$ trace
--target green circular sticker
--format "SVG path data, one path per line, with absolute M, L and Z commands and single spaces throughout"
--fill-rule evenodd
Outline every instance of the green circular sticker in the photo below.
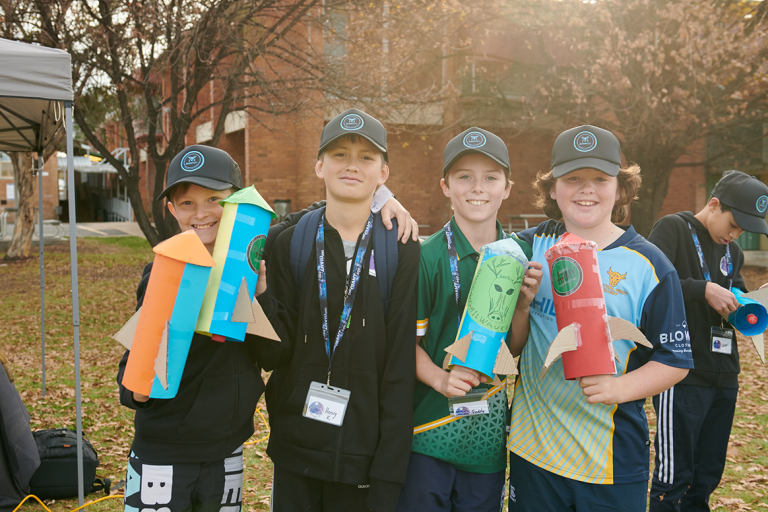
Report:
M 258 274 L 266 241 L 266 236 L 262 234 L 252 239 L 248 246 L 246 253 L 248 264 L 254 273 Z
M 583 273 L 579 264 L 572 258 L 563 256 L 556 259 L 552 265 L 551 275 L 553 288 L 556 294 L 560 296 L 567 296 L 572 294 L 577 291 L 583 281 Z

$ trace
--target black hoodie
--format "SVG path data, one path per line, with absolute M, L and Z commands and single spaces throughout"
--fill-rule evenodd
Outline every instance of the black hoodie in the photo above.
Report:
M 682 212 L 661 218 L 653 228 L 648 240 L 660 248 L 673 264 L 679 275 L 682 288 L 695 368 L 679 384 L 729 388 L 738 388 L 738 376 L 740 369 L 737 343 L 735 338 L 731 355 L 712 352 L 710 345 L 710 331 L 713 326 L 720 327 L 722 318 L 708 303 L 705 297 L 706 280 L 704 276 L 689 225 L 695 228 L 710 275 L 715 283 L 727 289 L 729 280 L 720 270 L 720 262 L 726 253 L 726 246 L 714 242 L 703 224 L 690 212 Z M 740 272 L 744 261 L 743 252 L 736 242 L 731 242 L 729 246 L 733 265 L 733 287 L 747 291 Z M 723 321 L 724 326 L 730 327 L 727 321 Z

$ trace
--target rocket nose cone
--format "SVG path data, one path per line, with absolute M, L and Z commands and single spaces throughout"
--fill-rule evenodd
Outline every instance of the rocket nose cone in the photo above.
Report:
M 753 314 L 749 314 L 746 318 L 747 322 L 752 325 L 756 324 L 758 320 L 757 316 Z

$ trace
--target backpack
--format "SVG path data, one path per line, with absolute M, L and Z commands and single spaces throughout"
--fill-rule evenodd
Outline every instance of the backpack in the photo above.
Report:
M 32 433 L 37 444 L 41 463 L 39 467 L 32 477 L 30 483 L 30 493 L 42 499 L 54 499 L 74 497 L 78 496 L 77 457 L 77 433 L 64 428 L 35 431 Z M 102 490 L 109 495 L 110 479 L 102 481 L 96 478 L 96 469 L 99 464 L 97 453 L 84 432 L 82 439 L 83 457 L 83 470 L 84 494 Z
M 396 219 L 392 219 L 393 229 L 389 230 L 382 224 L 380 212 L 374 215 L 373 226 L 373 252 L 377 279 L 385 315 L 389 312 L 389 299 L 398 264 L 398 250 L 397 223 Z M 290 249 L 290 265 L 295 287 L 300 291 L 303 283 L 305 271 L 314 246 L 318 226 L 326 207 L 322 207 L 311 211 L 301 217 L 296 226 L 291 238 Z

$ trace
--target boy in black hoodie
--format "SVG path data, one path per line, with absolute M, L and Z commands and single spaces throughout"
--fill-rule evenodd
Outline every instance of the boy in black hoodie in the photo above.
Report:
M 302 282 L 294 283 L 290 260 L 298 258 L 291 244 L 296 227 L 291 226 L 278 236 L 269 252 L 268 288 L 259 300 L 273 326 L 283 322 L 290 335 L 282 340 L 286 353 L 280 362 L 265 361 L 265 369 L 277 365 L 271 377 L 267 398 L 272 430 L 267 451 L 274 463 L 272 511 L 393 511 L 406 473 L 412 438 L 412 396 L 415 377 L 415 354 L 413 348 L 416 337 L 415 287 L 418 273 L 419 245 L 411 240 L 398 247 L 397 266 L 386 313 L 376 275 L 376 262 L 381 260 L 372 251 L 371 223 L 379 222 L 370 211 L 374 190 L 388 177 L 386 131 L 379 121 L 359 110 L 351 109 L 331 120 L 323 130 L 315 173 L 325 181 L 327 200 L 323 216 L 307 230 L 312 233 L 312 249 L 306 262 L 298 262 L 306 268 Z
M 121 384 L 130 351 L 126 351 L 119 365 L 120 404 L 135 410 L 135 436 L 132 444 L 126 479 L 125 512 L 153 509 L 164 512 L 204 510 L 237 512 L 241 508 L 243 463 L 241 446 L 254 432 L 253 418 L 258 401 L 264 389 L 258 362 L 279 351 L 282 344 L 247 335 L 244 343 L 213 341 L 209 336 L 194 333 L 177 395 L 171 399 L 154 399 L 130 391 Z M 212 254 L 223 209 L 219 201 L 243 186 L 239 167 L 229 154 L 213 147 L 197 145 L 186 148 L 173 159 L 168 170 L 167 187 L 157 199 L 168 198 L 170 211 L 178 221 L 182 231 L 193 229 Z M 400 236 L 408 239 L 414 224 L 405 210 L 395 201 L 387 201 L 391 195 L 377 195 L 380 204 L 387 203 L 386 213 L 381 212 L 386 226 L 391 215 L 399 216 Z M 152 268 L 151 262 L 145 267 L 137 292 L 137 309 L 142 306 Z M 266 284 L 263 265 L 256 294 L 260 294 Z M 270 227 L 270 233 L 280 231 L 291 221 Z M 292 214 L 293 220 L 305 212 Z
M 652 399 L 657 415 L 656 454 L 649 511 L 653 512 L 671 510 L 708 510 L 709 497 L 719 483 L 722 475 L 738 391 L 739 357 L 734 329 L 723 317 L 736 310 L 739 304 L 731 290 L 735 288 L 747 291 L 740 271 L 743 265 L 743 253 L 734 240 L 745 231 L 768 234 L 765 217 L 768 206 L 768 186 L 753 177 L 738 171 L 727 171 L 716 185 L 708 204 L 699 213 L 682 212 L 664 217 L 657 222 L 648 239 L 660 248 L 673 264 L 680 276 L 695 368 L 680 383 Z M 681 342 L 670 337 L 668 343 Z

